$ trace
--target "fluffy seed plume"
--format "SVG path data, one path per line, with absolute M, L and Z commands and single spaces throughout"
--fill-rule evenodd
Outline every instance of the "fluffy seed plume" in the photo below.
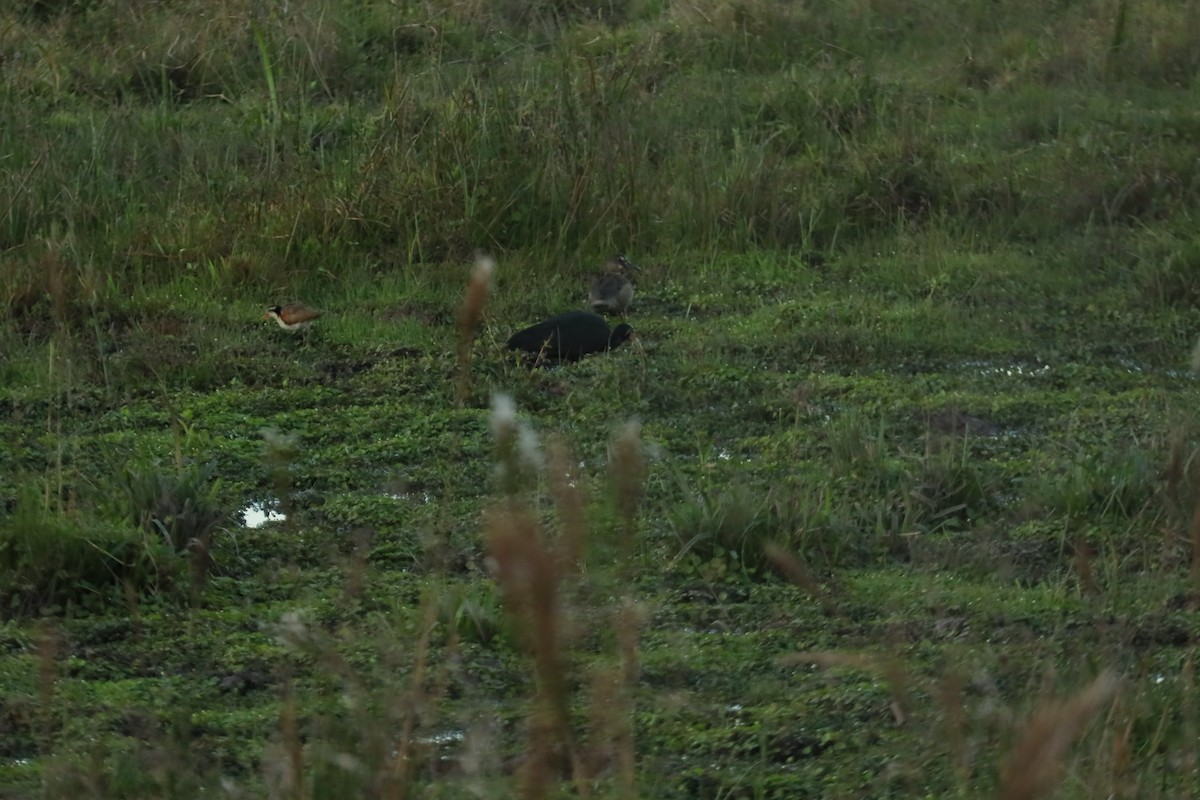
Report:
M 644 470 L 644 462 L 641 451 L 640 424 L 637 420 L 630 420 L 619 429 L 612 447 L 610 459 L 610 473 L 616 509 L 621 521 L 620 548 L 626 565 L 633 553 L 637 509 L 641 499 Z
M 502 490 L 510 495 L 535 478 L 542 464 L 542 457 L 537 436 L 531 427 L 518 419 L 515 404 L 511 396 L 503 393 L 495 393 L 492 398 L 491 428 L 496 447 L 497 472 Z
M 1011 752 L 1004 770 L 997 798 L 1001 800 L 1033 800 L 1050 795 L 1059 781 L 1068 749 L 1087 723 L 1116 691 L 1117 679 L 1111 672 L 1105 672 L 1072 698 L 1064 702 L 1047 703 L 1029 719 Z
M 461 405 L 465 400 L 469 387 L 471 349 L 475 335 L 480 325 L 491 285 L 491 280 L 495 265 L 491 258 L 481 255 L 476 261 L 458 317 L 459 342 L 458 353 L 458 371 L 457 402 Z
M 497 441 L 515 435 L 517 425 L 516 406 L 512 396 L 506 393 L 498 392 L 492 395 L 490 424 L 492 435 Z

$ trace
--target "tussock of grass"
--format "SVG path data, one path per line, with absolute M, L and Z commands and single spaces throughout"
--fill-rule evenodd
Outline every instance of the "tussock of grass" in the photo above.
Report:
M 135 596 L 150 595 L 170 587 L 182 566 L 176 552 L 158 536 L 149 536 L 133 527 L 77 514 L 48 512 L 27 492 L 12 514 L 0 518 L 0 560 L 3 566 L 3 579 L 0 583 L 0 598 L 10 615 L 38 615 L 54 609 L 62 611 L 75 606 L 98 607 L 114 604 L 123 608 L 128 590 Z
M 953 103 L 929 91 L 918 71 L 902 67 L 910 55 L 893 31 L 960 53 L 959 17 L 988 44 L 971 48 L 964 61 L 982 91 L 1039 93 L 1051 109 L 1096 80 L 1171 88 L 1197 53 L 1186 35 L 1193 14 L 1156 3 L 1132 25 L 1097 21 L 1082 9 L 1062 14 L 1045 30 L 1014 13 L 1005 36 L 986 15 L 937 15 L 915 10 L 784 9 L 762 1 L 673 7 L 660 13 L 623 3 L 554 4 L 513 17 L 504 7 L 445 10 L 419 3 L 374 10 L 302 2 L 281 18 L 234 0 L 216 7 L 189 2 L 140 14 L 106 4 L 68 6 L 49 13 L 10 12 L 4 35 L 13 71 L 5 95 L 15 117 L 2 143 L 13 158 L 0 231 L 11 246 L 66 234 L 76 253 L 67 283 L 88 283 L 89 262 L 118 263 L 92 287 L 106 297 L 183 269 L 210 275 L 217 288 L 304 283 L 343 257 L 344 242 L 422 263 L 465 257 L 476 248 L 547 249 L 556 257 L 586 249 L 665 249 L 682 240 L 701 247 L 777 247 L 820 250 L 905 225 L 927 225 L 954 215 L 975 216 L 989 231 L 1052 238 L 1059 230 L 1169 218 L 1191 199 L 1191 166 L 1161 148 L 1171 129 L 1130 150 L 1120 127 L 1141 125 L 1134 112 L 1111 135 L 1095 132 L 1104 108 L 1086 108 L 1087 124 L 1068 123 L 1080 147 L 1042 151 L 1003 145 L 1004 130 L 965 124 L 959 109 L 980 103 L 969 88 Z M 36 254 L 22 247 L 4 265 L 11 302 L 26 308 L 40 293 Z M 54 96 L 72 100 L 52 115 L 30 100 Z M 507 40 L 492 21 L 540 33 Z M 1096 168 L 1096 157 L 1111 152 L 1121 158 L 1111 171 Z M 107 30 L 102 59 L 92 37 Z

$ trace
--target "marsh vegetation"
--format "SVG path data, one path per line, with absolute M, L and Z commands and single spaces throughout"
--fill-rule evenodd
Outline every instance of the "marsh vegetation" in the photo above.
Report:
M 1200 410 L 1190 359 L 1200 325 L 1200 162 L 1196 157 L 1200 13 L 1192 2 L 768 2 L 764 0 L 466 0 L 459 2 L 25 0 L 0 7 L 0 795 L 7 797 L 816 797 L 1191 798 L 1200 762 L 1195 652 L 1200 636 Z M 639 264 L 629 317 L 643 346 L 533 370 L 503 347 L 511 333 L 558 312 L 584 308 L 596 266 L 622 252 Z M 302 336 L 261 320 L 265 309 L 295 301 L 323 312 Z

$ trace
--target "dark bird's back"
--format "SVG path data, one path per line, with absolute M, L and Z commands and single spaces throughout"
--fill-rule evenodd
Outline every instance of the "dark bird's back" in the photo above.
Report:
M 593 353 L 603 352 L 619 345 L 633 336 L 632 328 L 624 323 L 611 332 L 606 321 L 598 315 L 584 311 L 571 311 L 555 316 L 514 333 L 507 342 L 507 347 L 541 356 L 546 359 L 572 361 Z

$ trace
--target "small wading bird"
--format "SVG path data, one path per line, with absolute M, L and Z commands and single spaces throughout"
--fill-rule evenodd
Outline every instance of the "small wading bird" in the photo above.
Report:
M 605 313 L 616 313 L 625 314 L 634 296 L 634 288 L 626 273 L 640 269 L 623 255 L 616 255 L 604 263 L 603 274 L 593 279 L 589 293 L 589 304 L 593 310 Z
M 607 321 L 601 316 L 585 311 L 572 311 L 555 316 L 519 331 L 512 335 L 507 342 L 507 348 L 536 355 L 539 360 L 575 361 L 586 355 L 608 351 L 627 341 L 640 348 L 636 335 L 629 324 L 623 323 L 610 331 Z
M 321 312 L 300 303 L 293 303 L 285 305 L 276 305 L 268 308 L 264 314 L 263 319 L 274 319 L 281 328 L 290 332 L 296 332 L 310 327 L 313 321 L 320 316 Z

